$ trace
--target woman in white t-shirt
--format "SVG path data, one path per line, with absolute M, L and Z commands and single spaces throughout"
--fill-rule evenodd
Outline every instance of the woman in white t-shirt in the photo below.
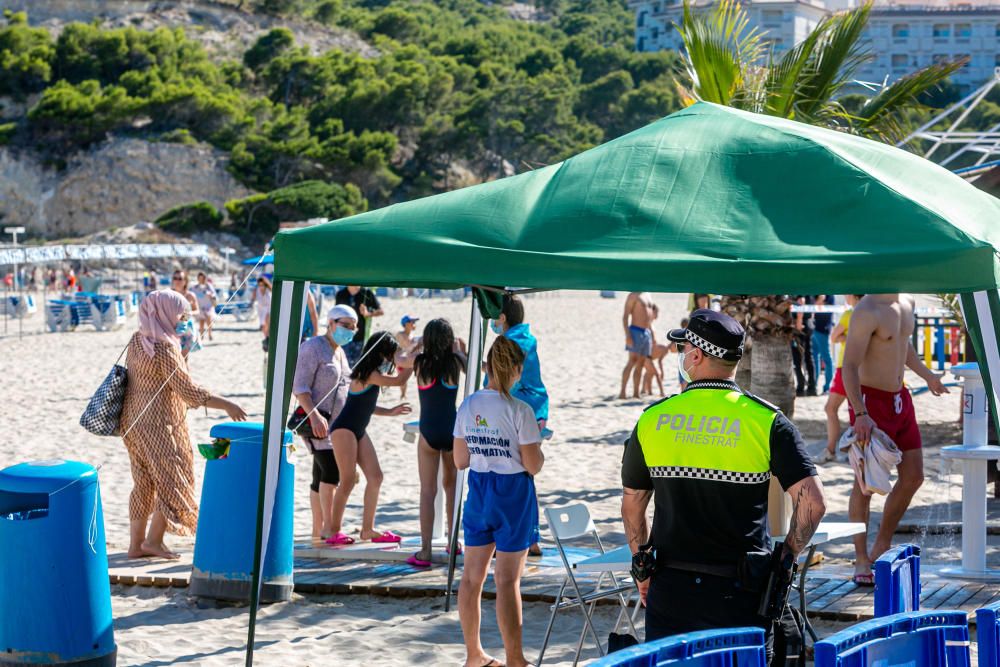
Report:
M 533 409 L 526 403 L 511 396 L 510 390 L 520 377 L 525 357 L 521 347 L 506 337 L 498 337 L 489 351 L 486 364 L 489 382 L 486 388 L 467 397 L 457 412 L 454 433 L 454 462 L 459 469 L 469 468 L 468 493 L 463 516 L 465 548 L 463 577 L 459 591 L 459 613 L 467 651 L 466 664 L 491 665 L 500 663 L 484 652 L 480 639 L 481 601 L 482 590 L 494 552 L 496 556 L 494 577 L 497 589 L 497 619 L 504 641 L 507 665 L 513 667 L 529 665 L 523 654 L 520 580 L 538 520 L 538 510 L 533 476 L 540 471 L 544 462 L 540 433 Z
M 197 276 L 197 283 L 189 289 L 195 296 L 198 307 L 196 318 L 199 324 L 199 338 L 207 337 L 211 342 L 212 338 L 211 326 L 215 316 L 215 307 L 217 303 L 217 293 L 204 272 L 199 272 Z

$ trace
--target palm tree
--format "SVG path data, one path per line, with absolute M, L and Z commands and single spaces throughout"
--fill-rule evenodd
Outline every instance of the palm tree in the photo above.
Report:
M 940 84 L 964 64 L 963 60 L 939 63 L 919 69 L 885 87 L 859 105 L 842 104 L 859 68 L 874 57 L 862 38 L 872 7 L 871 2 L 824 19 L 805 40 L 780 57 L 767 47 L 765 34 L 750 25 L 747 13 L 736 0 L 721 0 L 711 10 L 695 13 L 685 0 L 683 22 L 678 28 L 684 43 L 683 60 L 688 80 L 676 81 L 685 104 L 705 101 L 835 129 L 892 144 L 905 138 L 906 114 L 922 107 L 917 98 Z M 780 406 L 790 417 L 795 403 L 790 342 L 794 330 L 790 311 L 791 301 L 784 295 L 751 298 L 727 297 L 723 308 L 747 324 L 753 351 L 743 365 L 741 380 L 752 392 Z
M 907 113 L 921 107 L 918 98 L 939 85 L 965 64 L 964 60 L 936 63 L 917 70 L 884 87 L 855 110 L 847 111 L 841 100 L 854 81 L 857 70 L 875 57 L 862 38 L 872 7 L 871 2 L 824 19 L 807 38 L 780 57 L 767 47 L 765 33 L 749 26 L 748 14 L 736 0 L 721 0 L 711 11 L 694 13 L 686 0 L 682 26 L 676 26 L 685 44 L 683 59 L 689 82 L 678 82 L 684 100 L 688 105 L 700 100 L 840 130 L 878 140 L 894 143 L 904 138 Z

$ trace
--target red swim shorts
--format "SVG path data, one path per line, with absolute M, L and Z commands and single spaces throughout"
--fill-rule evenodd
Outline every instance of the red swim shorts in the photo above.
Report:
M 897 392 L 890 392 L 861 385 L 864 403 L 869 415 L 880 429 L 890 436 L 902 452 L 921 448 L 922 442 L 910 393 L 905 386 Z M 855 419 L 853 407 L 849 407 L 850 424 L 854 425 Z
M 839 366 L 836 370 L 832 383 L 829 389 L 829 394 L 835 394 L 846 397 L 846 390 L 843 383 L 842 374 L 842 370 Z

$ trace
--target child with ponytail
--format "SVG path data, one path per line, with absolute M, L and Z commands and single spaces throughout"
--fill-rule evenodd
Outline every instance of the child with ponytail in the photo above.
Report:
M 465 399 L 458 411 L 455 423 L 453 458 L 458 469 L 469 468 L 468 493 L 463 516 L 465 547 L 464 570 L 459 592 L 459 614 L 467 651 L 466 665 L 491 665 L 499 663 L 486 654 L 480 641 L 481 599 L 483 586 L 495 550 L 496 614 L 506 653 L 505 665 L 519 667 L 528 665 L 523 653 L 520 581 L 529 547 L 533 542 L 538 513 L 533 476 L 540 471 L 544 462 L 539 428 L 532 407 L 511 395 L 511 389 L 521 376 L 525 354 L 516 343 L 505 337 L 497 337 L 487 356 L 488 386 Z

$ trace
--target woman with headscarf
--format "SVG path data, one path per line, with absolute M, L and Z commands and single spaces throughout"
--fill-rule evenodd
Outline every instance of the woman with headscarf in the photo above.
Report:
M 202 406 L 224 410 L 233 421 L 244 421 L 247 415 L 238 405 L 206 390 L 193 382 L 181 353 L 178 331 L 191 317 L 190 305 L 183 295 L 173 290 L 163 290 L 148 294 L 139 307 L 139 329 L 130 340 L 126 353 L 128 381 L 120 424 L 132 471 L 133 485 L 129 503 L 130 529 L 129 558 L 158 557 L 174 559 L 180 556 L 164 546 L 164 534 L 193 535 L 196 529 L 198 512 L 194 485 L 193 450 L 186 423 L 186 409 Z

